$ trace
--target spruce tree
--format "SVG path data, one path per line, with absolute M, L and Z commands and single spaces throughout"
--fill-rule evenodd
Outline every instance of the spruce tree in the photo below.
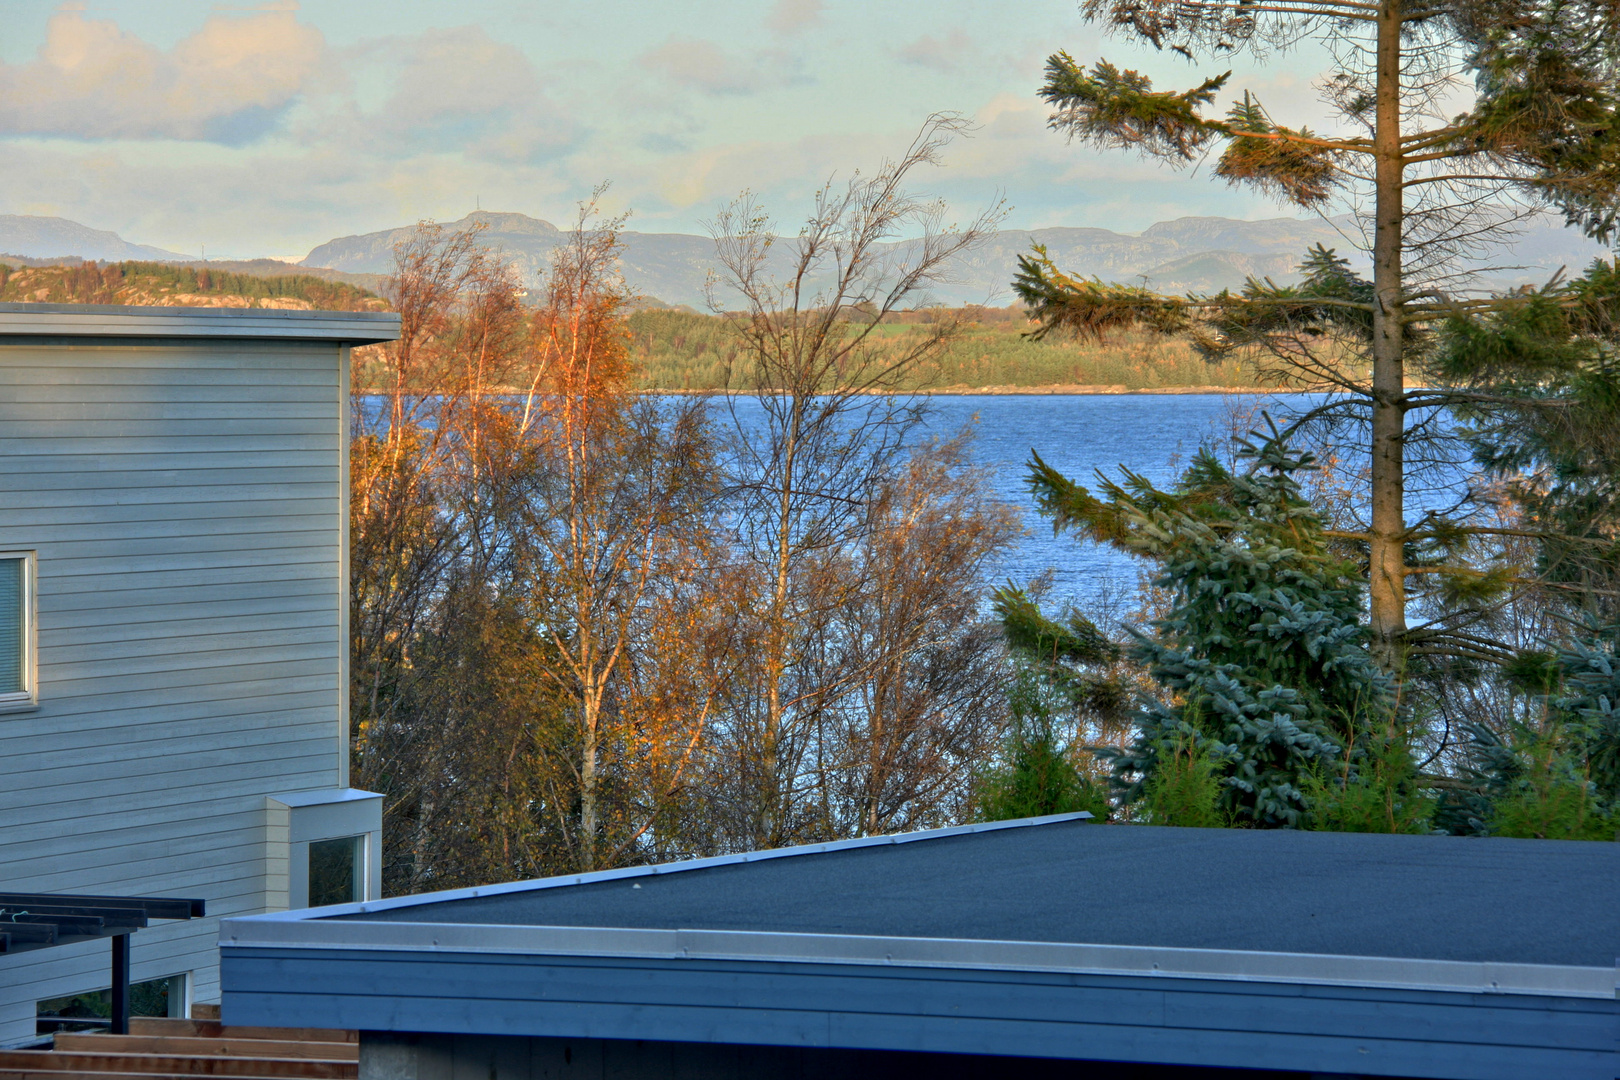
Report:
M 1311 454 L 1294 450 L 1275 425 L 1262 438 L 1239 443 L 1240 470 L 1227 469 L 1208 449 L 1200 451 L 1173 490 L 1163 490 L 1127 471 L 1121 483 L 1100 477 L 1097 493 L 1074 483 L 1035 457 L 1032 481 L 1038 506 L 1057 528 L 1115 546 L 1157 564 L 1155 584 L 1171 596 L 1171 610 L 1147 631 L 1129 628 L 1128 653 L 1161 690 L 1138 701 L 1131 717 L 1135 738 L 1125 751 L 1105 749 L 1126 803 L 1144 803 L 1148 818 L 1168 823 L 1213 824 L 1215 815 L 1235 825 L 1306 828 L 1311 822 L 1310 779 L 1330 773 L 1356 783 L 1362 759 L 1398 737 L 1389 681 L 1369 658 L 1361 617 L 1363 589 L 1355 566 L 1334 554 L 1320 516 L 1301 492 L 1300 476 L 1317 466 Z M 1040 642 L 1056 656 L 1059 642 L 1070 641 L 1070 654 L 1094 666 L 1107 655 L 1069 628 L 1039 622 L 1039 615 L 1003 602 L 1002 614 L 1014 641 Z M 1219 782 L 1218 801 L 1213 809 L 1197 806 L 1206 774 Z M 1094 694 L 1107 680 L 1083 671 L 1066 683 Z
M 1326 252 L 1315 256 L 1302 288 L 1254 280 L 1238 294 L 1174 297 L 1065 274 L 1039 250 L 1022 260 L 1015 289 L 1049 332 L 1062 329 L 1089 336 L 1132 325 L 1188 334 L 1211 358 L 1249 349 L 1301 388 L 1345 391 L 1335 406 L 1354 409 L 1371 463 L 1365 549 L 1372 653 L 1387 672 L 1400 673 L 1411 638 L 1406 622 L 1410 579 L 1443 587 L 1450 562 L 1412 568 L 1406 555 L 1413 545 L 1449 545 L 1453 524 L 1430 516 L 1415 524 L 1406 518 L 1407 451 L 1426 416 L 1466 400 L 1450 388 L 1423 388 L 1430 326 L 1462 312 L 1488 311 L 1500 303 L 1458 291 L 1460 262 L 1493 236 L 1511 235 L 1513 201 L 1555 209 L 1572 225 L 1603 241 L 1615 235 L 1620 188 L 1620 7 L 1606 0 L 1084 0 L 1086 20 L 1195 60 L 1286 48 L 1307 39 L 1323 40 L 1342 64 L 1321 87 L 1343 128 L 1327 135 L 1277 124 L 1258 97 L 1248 92 L 1223 117 L 1209 114 L 1232 73 L 1215 75 L 1184 91 L 1155 89 L 1148 77 L 1101 60 L 1087 69 L 1061 51 L 1050 58 L 1041 95 L 1053 108 L 1049 126 L 1085 144 L 1136 151 L 1180 166 L 1199 160 L 1213 143 L 1223 144 L 1213 173 L 1307 210 L 1356 209 L 1373 275 L 1363 282 Z M 1445 116 L 1442 97 L 1461 81 L 1472 81 L 1476 100 L 1461 115 Z M 1442 625 L 1422 634 L 1429 652 L 1470 646 Z M 1349 363 L 1335 343 L 1354 348 Z

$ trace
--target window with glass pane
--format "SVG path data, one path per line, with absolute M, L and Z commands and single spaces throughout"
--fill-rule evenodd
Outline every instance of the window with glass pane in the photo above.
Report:
M 364 836 L 353 836 L 310 842 L 309 849 L 308 906 L 315 907 L 331 904 L 355 902 L 365 899 L 363 892 L 364 874 Z
M 36 1002 L 36 1032 L 41 1035 L 59 1032 L 107 1030 L 111 1013 L 111 990 L 104 989 Z M 186 975 L 177 975 L 159 979 L 132 983 L 130 987 L 130 1015 L 137 1017 L 184 1017 L 186 1010 Z
M 28 626 L 29 608 L 27 592 L 28 581 L 26 557 L 0 555 L 0 702 L 25 696 L 28 691 Z

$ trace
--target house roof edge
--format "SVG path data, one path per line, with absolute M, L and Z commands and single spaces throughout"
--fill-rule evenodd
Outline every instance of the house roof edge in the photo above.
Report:
M 350 344 L 370 344 L 398 339 L 400 320 L 395 313 L 302 311 L 249 308 L 144 307 L 132 306 L 0 303 L 0 339 L 23 337 L 164 338 L 220 338 L 322 341 Z

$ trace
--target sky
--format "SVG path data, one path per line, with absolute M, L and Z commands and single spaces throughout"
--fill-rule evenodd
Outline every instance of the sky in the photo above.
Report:
M 211 258 L 298 257 L 325 240 L 433 219 L 450 222 L 479 207 L 567 223 L 595 186 L 610 181 L 606 209 L 631 213 L 630 230 L 701 233 L 720 206 L 748 190 L 792 233 L 818 186 L 901 153 L 930 113 L 947 110 L 972 118 L 977 131 L 946 149 L 942 168 L 917 175 L 916 190 L 944 198 L 959 221 L 1004 198 L 1007 227 L 1098 226 L 1129 233 L 1182 215 L 1293 216 L 1293 211 L 1212 178 L 1208 167 L 1180 172 L 1130 155 L 1070 144 L 1046 127 L 1047 109 L 1036 96 L 1047 56 L 1061 48 L 1086 64 L 1104 56 L 1180 90 L 1233 65 L 1233 89 L 1253 88 L 1282 123 L 1317 119 L 1314 79 L 1325 60 L 1308 48 L 1268 62 L 1199 66 L 1109 37 L 1082 23 L 1073 0 L 780 0 L 317 0 L 230 4 L 195 0 L 0 0 L 0 213 L 62 216 L 142 243 Z

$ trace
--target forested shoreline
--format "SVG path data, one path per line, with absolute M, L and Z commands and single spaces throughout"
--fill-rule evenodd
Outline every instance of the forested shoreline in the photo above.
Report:
M 261 274 L 204 266 L 177 266 L 164 263 L 138 261 L 14 267 L 0 259 L 0 302 L 99 304 L 139 306 L 199 306 L 258 307 L 309 310 L 383 310 L 387 303 L 366 288 L 305 273 Z

